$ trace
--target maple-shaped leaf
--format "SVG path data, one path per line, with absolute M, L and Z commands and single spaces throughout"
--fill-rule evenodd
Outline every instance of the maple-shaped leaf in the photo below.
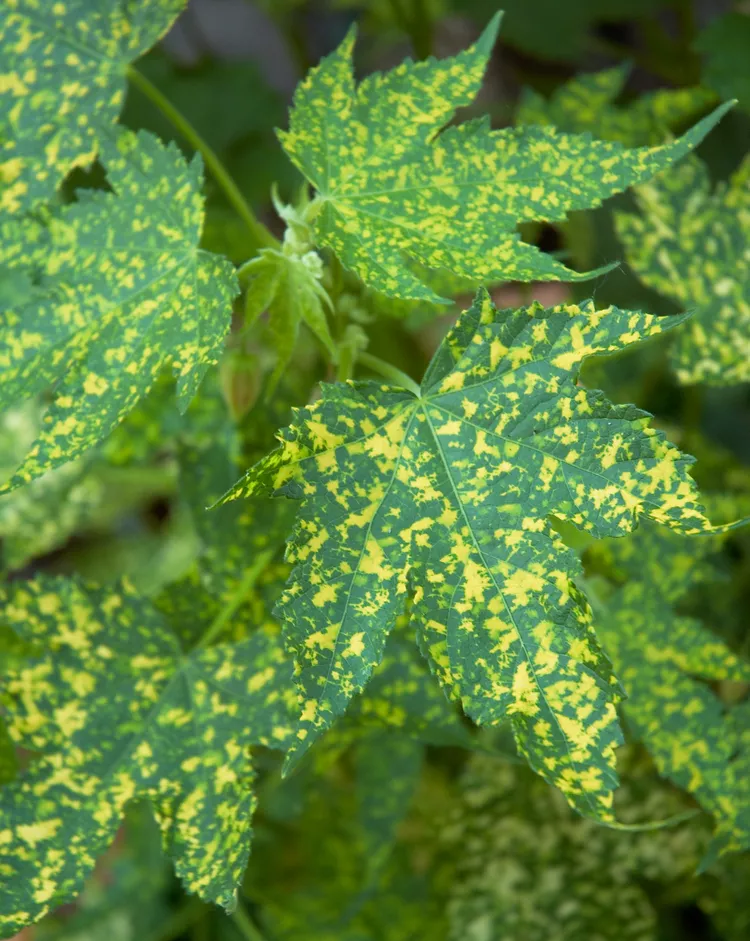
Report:
M 607 818 L 615 782 L 614 749 L 621 739 L 614 706 L 620 689 L 593 635 L 589 605 L 570 579 L 579 572 L 578 561 L 553 529 L 549 516 L 565 519 L 596 536 L 626 534 L 643 515 L 685 532 L 708 527 L 688 471 L 691 461 L 648 425 L 648 415 L 631 405 L 612 405 L 601 393 L 576 386 L 577 372 L 584 357 L 623 349 L 680 321 L 612 308 L 595 312 L 591 304 L 497 311 L 483 291 L 436 352 L 418 393 L 370 382 L 324 385 L 321 401 L 297 413 L 294 423 L 281 434 L 282 446 L 252 468 L 232 495 L 274 491 L 304 499 L 286 556 L 296 566 L 277 610 L 286 622 L 286 640 L 296 655 L 303 708 L 292 760 L 345 709 L 352 696 L 364 687 L 409 593 L 413 594 L 412 618 L 420 646 L 438 677 L 476 722 L 493 724 L 510 716 L 519 748 L 535 769 L 560 788 L 581 812 Z
M 750 381 L 750 255 L 746 249 L 750 234 L 750 160 L 748 156 L 727 182 L 718 183 L 712 190 L 707 169 L 697 158 L 691 158 L 670 173 L 637 189 L 635 196 L 641 214 L 619 213 L 615 217 L 617 232 L 625 248 L 627 261 L 645 284 L 676 302 L 679 306 L 697 313 L 679 334 L 672 350 L 672 364 L 681 383 L 729 384 Z
M 532 89 L 525 89 L 521 96 L 515 122 L 520 125 L 552 125 L 560 130 L 575 133 L 589 132 L 598 139 L 619 141 L 630 147 L 658 143 L 663 140 L 669 129 L 678 126 L 712 103 L 716 99 L 712 91 L 699 87 L 672 89 L 661 89 L 643 94 L 623 107 L 615 106 L 616 99 L 621 95 L 630 71 L 630 65 L 622 65 L 599 72 L 578 75 L 556 89 L 548 99 Z
M 448 899 L 449 941 L 463 941 L 468 938 L 522 941 L 567 941 L 589 939 L 605 941 L 657 941 L 657 910 L 643 884 L 675 881 L 695 868 L 705 837 L 690 824 L 649 832 L 624 833 L 601 827 L 572 814 L 559 795 L 532 778 L 526 769 L 483 756 L 473 756 L 462 779 L 462 798 L 444 826 L 445 853 L 457 861 Z M 637 823 L 649 823 L 670 818 L 684 809 L 666 789 L 657 789 L 644 773 L 626 768 L 625 785 L 617 794 L 618 815 L 634 817 Z
M 647 525 L 627 539 L 593 546 L 592 557 L 606 560 L 615 573 L 627 575 L 631 579 L 608 598 L 597 619 L 597 632 L 628 695 L 622 707 L 627 719 L 650 752 L 660 773 L 691 794 L 716 820 L 716 837 L 708 855 L 750 847 L 750 797 L 745 769 L 736 756 L 744 750 L 741 741 L 743 729 L 736 716 L 712 690 L 707 682 L 729 680 L 750 683 L 750 664 L 733 653 L 722 640 L 698 620 L 678 613 L 674 608 L 692 586 L 716 578 L 718 573 L 709 562 L 723 536 L 686 537 Z
M 293 728 L 294 696 L 290 668 L 274 630 L 258 630 L 239 643 L 183 649 L 157 608 L 124 583 L 115 588 L 94 588 L 72 580 L 40 576 L 30 581 L 11 582 L 2 588 L 2 620 L 23 639 L 38 644 L 42 651 L 9 671 L 2 684 L 2 699 L 14 743 L 39 755 L 23 774 L 0 792 L 0 870 L 4 886 L 0 907 L 0 933 L 7 935 L 38 919 L 44 912 L 74 896 L 96 860 L 113 839 L 128 801 L 141 797 L 151 800 L 162 830 L 163 842 L 186 888 L 206 899 L 231 908 L 248 857 L 251 815 L 255 804 L 250 746 L 285 747 Z
M 175 145 L 166 146 L 148 134 L 123 133 L 103 141 L 102 154 L 112 192 L 80 191 L 78 201 L 49 220 L 49 235 L 37 294 L 26 304 L 2 313 L 0 337 L 0 409 L 54 384 L 54 400 L 45 415 L 39 437 L 5 489 L 30 480 L 79 455 L 103 438 L 151 388 L 164 364 L 171 362 L 177 377 L 178 399 L 185 409 L 209 366 L 217 361 L 231 318 L 231 301 L 237 289 L 234 269 L 227 260 L 198 249 L 203 215 L 201 158 L 187 163 Z M 25 257 L 18 253 L 9 264 L 22 268 Z
M 317 243 L 333 250 L 365 283 L 386 295 L 403 298 L 441 300 L 409 265 L 413 262 L 469 278 L 474 285 L 501 280 L 573 280 L 593 276 L 578 274 L 520 239 L 517 224 L 533 220 L 562 221 L 568 211 L 595 206 L 611 195 L 652 177 L 692 149 L 727 110 L 723 105 L 679 140 L 661 147 L 627 150 L 615 142 L 596 142 L 588 136 L 564 135 L 550 128 L 528 127 L 492 131 L 485 119 L 445 128 L 458 107 L 470 104 L 479 88 L 500 20 L 495 17 L 476 44 L 454 58 L 405 63 L 386 74 L 375 73 L 356 86 L 352 66 L 354 32 L 303 81 L 296 92 L 288 130 L 280 135 L 284 150 L 318 193 L 314 230 Z
M 65 175 L 75 166 L 85 166 L 94 160 L 107 128 L 115 123 L 125 99 L 127 66 L 157 42 L 185 6 L 184 0 L 128 0 L 114 4 L 109 0 L 66 0 L 49 4 L 35 0 L 0 0 L 0 58 L 4 64 L 0 85 L 0 124 L 6 132 L 0 136 L 0 208 L 13 213 L 52 196 Z
M 339 765 L 310 772 L 311 761 L 305 765 L 304 789 L 295 784 L 304 771 L 284 780 L 283 785 L 295 791 L 293 808 L 278 812 L 268 839 L 258 841 L 250 861 L 249 879 L 263 936 L 293 941 L 413 941 L 418 938 L 444 939 L 446 869 L 435 857 L 437 845 L 435 822 L 446 807 L 441 788 L 438 795 L 430 792 L 423 776 L 416 801 L 409 801 L 417 769 L 404 752 L 388 778 L 389 762 L 377 759 L 378 736 L 360 744 L 369 750 L 370 767 L 363 773 L 361 753 L 349 758 L 355 781 Z M 381 743 L 391 742 L 387 758 L 396 759 L 395 749 L 415 746 L 387 733 Z M 409 809 L 406 825 L 398 828 L 395 841 L 388 830 Z M 268 804 L 260 804 L 267 820 Z

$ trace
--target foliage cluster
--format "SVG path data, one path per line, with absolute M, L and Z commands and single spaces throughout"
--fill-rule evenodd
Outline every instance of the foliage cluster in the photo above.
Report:
M 750 152 L 750 17 L 741 8 L 700 27 L 689 0 L 508 1 L 505 18 L 478 0 L 451 12 L 447 0 L 268 3 L 266 15 L 294 49 L 302 76 L 289 109 L 254 66 L 211 60 L 178 67 L 159 44 L 183 12 L 184 0 L 0 0 L 0 936 L 32 928 L 35 938 L 338 939 L 742 941 L 750 926 L 750 640 L 747 623 L 750 577 Z M 355 77 L 356 26 L 315 56 L 304 30 L 316 16 L 327 29 L 358 20 L 365 50 L 376 63 L 407 38 L 417 58 Z M 500 60 L 507 59 L 520 94 L 492 97 Z M 462 22 L 475 39 L 438 57 L 431 53 Z

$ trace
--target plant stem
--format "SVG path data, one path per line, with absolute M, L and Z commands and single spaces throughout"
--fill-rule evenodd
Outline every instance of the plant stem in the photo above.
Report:
M 264 936 L 245 910 L 239 902 L 237 907 L 230 917 L 241 934 L 248 941 L 265 941 Z
M 344 382 L 350 380 L 352 377 L 355 361 L 355 352 L 352 346 L 348 343 L 344 343 L 338 347 L 339 353 L 339 359 L 336 377 L 337 382 Z
M 221 632 L 242 604 L 253 587 L 259 575 L 271 560 L 273 554 L 273 550 L 266 550 L 258 555 L 252 565 L 248 567 L 243 578 L 232 596 L 211 624 L 195 646 L 196 650 L 208 646 Z
M 421 390 L 418 384 L 410 377 L 398 368 L 375 356 L 366 352 L 362 352 L 357 356 L 358 362 L 387 379 L 388 379 L 405 389 L 413 393 L 416 397 L 421 397 Z
M 603 825 L 609 829 L 628 832 L 645 832 L 658 830 L 678 825 L 691 819 L 703 813 L 702 809 L 697 808 L 678 813 L 670 817 L 648 822 L 630 824 L 615 822 L 603 822 Z
M 127 70 L 127 77 L 164 115 L 178 131 L 202 156 L 207 167 L 233 207 L 245 223 L 257 247 L 272 247 L 278 244 L 274 237 L 255 215 L 232 178 L 216 154 L 190 123 L 171 103 L 148 78 L 131 65 Z

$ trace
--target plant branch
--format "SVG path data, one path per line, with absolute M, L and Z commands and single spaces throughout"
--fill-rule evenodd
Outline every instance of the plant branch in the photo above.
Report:
M 127 70 L 127 77 L 164 115 L 176 129 L 202 156 L 207 167 L 233 207 L 244 222 L 258 248 L 277 246 L 277 240 L 256 216 L 243 196 L 238 187 L 214 151 L 184 116 L 162 93 L 148 78 L 131 65 Z
M 209 626 L 196 645 L 195 650 L 208 646 L 221 632 L 243 603 L 254 586 L 258 577 L 270 561 L 273 555 L 273 550 L 266 550 L 258 555 L 252 565 L 248 567 L 243 578 L 232 596 Z
M 358 362 L 401 387 L 411 392 L 417 397 L 421 397 L 421 390 L 418 384 L 409 376 L 398 368 L 375 356 L 365 352 L 360 352 L 357 358 Z

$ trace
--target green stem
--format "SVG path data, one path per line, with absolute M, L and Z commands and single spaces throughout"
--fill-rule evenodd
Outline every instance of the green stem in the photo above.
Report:
M 236 211 L 245 223 L 257 247 L 272 247 L 278 244 L 274 237 L 255 215 L 237 186 L 216 154 L 190 123 L 152 83 L 132 65 L 127 68 L 127 77 L 164 115 L 178 131 L 202 156 L 206 165 Z
M 266 941 L 262 933 L 250 917 L 242 905 L 239 902 L 237 909 L 232 913 L 231 918 L 241 934 L 246 941 Z
M 413 393 L 416 397 L 421 397 L 421 390 L 418 384 L 414 380 L 401 370 L 376 356 L 362 351 L 357 357 L 358 362 L 384 377 L 390 380 L 405 389 Z
M 629 832 L 645 832 L 658 830 L 678 825 L 704 813 L 698 807 L 663 819 L 641 823 L 637 823 L 629 824 L 617 822 L 602 822 L 606 828 L 615 830 Z
M 232 596 L 207 629 L 196 645 L 195 650 L 200 649 L 208 646 L 221 632 L 246 599 L 256 582 L 258 577 L 270 561 L 273 555 L 273 550 L 267 550 L 258 555 L 252 565 L 247 569 L 243 578 Z
M 336 379 L 339 382 L 344 382 L 352 379 L 355 361 L 355 352 L 352 346 L 348 343 L 343 343 L 338 347 L 339 357 Z

